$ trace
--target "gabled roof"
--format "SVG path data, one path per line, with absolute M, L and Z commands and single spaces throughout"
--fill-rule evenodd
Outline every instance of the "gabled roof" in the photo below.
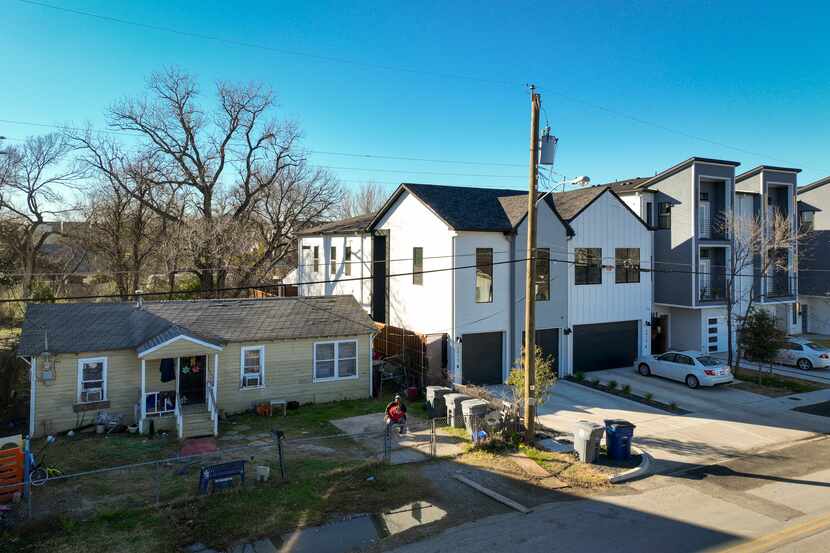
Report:
M 650 180 L 650 177 L 635 177 L 628 179 L 620 180 L 607 183 L 601 186 L 608 186 L 618 193 L 623 193 L 637 190 L 640 184 Z
M 140 307 L 132 302 L 114 303 L 28 304 L 17 354 L 27 356 L 44 352 L 44 339 L 48 332 L 48 350 L 55 353 L 73 353 L 128 349 L 144 351 L 182 335 L 218 347 L 229 342 L 257 341 L 360 335 L 375 331 L 372 321 L 351 295 L 343 296 L 146 302 Z
M 797 203 L 797 211 L 802 212 L 806 211 L 809 212 L 821 212 L 821 209 L 806 202 L 799 200 Z
M 375 217 L 376 212 L 372 212 L 354 217 L 332 221 L 309 227 L 297 233 L 298 236 L 303 236 L 325 234 L 350 234 L 364 232 Z
M 752 177 L 764 171 L 770 171 L 794 173 L 800 173 L 802 169 L 775 166 L 769 165 L 759 165 L 735 177 L 735 182 L 739 182 Z
M 513 230 L 523 221 L 527 211 L 527 192 L 521 190 L 482 188 L 426 184 L 402 183 L 377 214 L 369 227 L 374 228 L 402 194 L 407 191 L 417 198 L 431 211 L 451 228 L 460 231 L 480 231 L 509 232 Z M 573 232 L 548 196 L 544 199 L 562 222 L 569 234 Z
M 703 163 L 725 165 L 736 167 L 740 165 L 740 162 L 693 156 L 659 173 L 652 177 L 646 178 L 639 177 L 607 184 L 617 186 L 618 191 L 623 192 L 628 191 L 643 190 L 658 182 L 686 169 L 696 163 Z
M 618 195 L 611 186 L 605 185 L 598 185 L 554 194 L 554 202 L 559 208 L 561 215 L 570 223 L 575 219 L 600 197 L 607 192 L 613 196 L 627 211 L 649 230 L 652 230 Z
M 810 191 L 830 183 L 830 175 L 807 185 L 797 188 L 796 193 L 799 194 Z

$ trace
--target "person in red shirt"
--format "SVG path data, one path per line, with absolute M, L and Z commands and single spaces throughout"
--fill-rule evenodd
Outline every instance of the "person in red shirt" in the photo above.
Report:
M 406 407 L 401 400 L 400 396 L 396 395 L 393 401 L 386 406 L 385 415 L 385 421 L 387 425 L 398 425 L 400 434 L 402 434 L 406 425 Z

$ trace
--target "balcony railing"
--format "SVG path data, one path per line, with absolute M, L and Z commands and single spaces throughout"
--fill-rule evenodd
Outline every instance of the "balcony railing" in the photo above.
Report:
M 767 297 L 784 297 L 793 295 L 793 288 L 789 272 L 784 271 L 780 271 L 767 278 Z
M 700 301 L 721 301 L 725 300 L 725 290 L 722 288 L 706 287 L 700 288 Z

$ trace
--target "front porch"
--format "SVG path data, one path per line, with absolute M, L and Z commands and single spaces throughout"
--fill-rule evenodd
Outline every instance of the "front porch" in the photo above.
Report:
M 149 431 L 151 423 L 156 431 L 161 430 L 175 431 L 179 439 L 201 436 L 218 436 L 218 420 L 217 391 L 219 380 L 219 353 L 221 346 L 205 343 L 195 343 L 190 339 L 181 336 L 139 354 L 141 387 L 138 418 L 139 432 L 144 433 Z

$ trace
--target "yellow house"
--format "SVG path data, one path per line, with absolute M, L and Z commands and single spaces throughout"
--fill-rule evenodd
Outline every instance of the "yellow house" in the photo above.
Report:
M 31 395 L 29 431 L 33 437 L 64 431 L 93 423 L 101 410 L 121 418 L 123 424 L 137 424 L 141 432 L 147 432 L 151 424 L 158 430 L 175 431 L 180 438 L 217 434 L 220 413 L 234 413 L 252 409 L 259 403 L 277 400 L 310 403 L 371 396 L 372 388 L 372 337 L 376 327 L 351 295 L 320 297 L 105 303 L 31 304 L 27 307 L 18 353 L 30 363 Z

